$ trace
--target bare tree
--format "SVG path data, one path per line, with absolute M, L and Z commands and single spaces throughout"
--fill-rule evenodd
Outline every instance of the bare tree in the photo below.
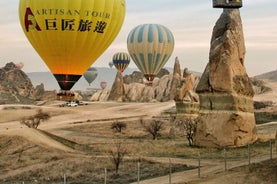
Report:
M 199 118 L 189 117 L 185 117 L 187 118 L 180 119 L 175 121 L 175 126 L 177 126 L 182 132 L 183 130 L 189 143 L 189 146 L 192 146 L 194 143 L 194 136 L 196 131 L 197 125 L 198 121 L 199 123 Z
M 115 121 L 117 122 L 113 122 L 111 126 L 111 129 L 115 130 L 117 132 L 121 133 L 124 128 L 125 130 L 127 126 L 126 123 L 122 122 Z
M 43 110 L 39 109 L 35 115 L 33 116 L 28 117 L 21 120 L 20 123 L 25 125 L 29 127 L 30 128 L 38 128 L 38 127 L 42 121 L 45 121 L 49 119 L 50 117 L 51 116 L 47 113 L 41 111 Z
M 127 153 L 127 149 L 123 143 L 122 141 L 121 141 L 117 138 L 115 141 L 114 146 L 109 152 L 110 155 L 112 159 L 112 161 L 115 167 L 115 173 L 118 174 L 120 164 L 122 163 L 124 157 Z
M 150 133 L 152 136 L 153 140 L 157 140 L 158 136 L 160 136 L 160 131 L 164 129 L 164 122 L 160 120 L 154 119 L 150 121 L 147 122 L 142 119 L 141 118 L 140 122 L 146 132 Z

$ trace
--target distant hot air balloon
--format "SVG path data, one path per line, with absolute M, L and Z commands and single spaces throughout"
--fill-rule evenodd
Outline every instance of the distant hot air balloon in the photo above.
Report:
M 120 30 L 124 20 L 125 14 L 125 0 L 19 0 L 19 15 L 21 25 L 26 36 L 32 45 L 44 61 L 55 77 L 59 85 L 62 90 L 70 90 L 83 74 L 108 47 L 116 37 Z
M 113 63 L 115 67 L 116 67 L 119 72 L 123 73 L 124 71 L 128 66 L 130 62 L 130 57 L 128 53 L 124 52 L 119 52 L 113 55 Z
M 98 72 L 96 68 L 92 67 L 91 67 L 84 73 L 84 77 L 89 84 L 90 85 L 96 78 L 98 74 Z
M 144 24 L 138 26 L 131 30 L 128 36 L 127 41 L 127 47 L 130 55 L 133 60 L 139 69 L 144 75 L 147 80 L 151 82 L 168 60 L 173 52 L 174 46 L 174 38 L 170 30 L 163 25 L 155 24 Z
M 103 89 L 105 89 L 107 85 L 107 82 L 106 81 L 102 81 L 100 84 L 100 87 Z
M 21 70 L 24 66 L 24 63 L 20 62 L 20 63 L 15 64 L 17 68 Z
M 114 62 L 110 62 L 108 63 L 110 68 L 112 68 L 114 64 L 112 63 Z

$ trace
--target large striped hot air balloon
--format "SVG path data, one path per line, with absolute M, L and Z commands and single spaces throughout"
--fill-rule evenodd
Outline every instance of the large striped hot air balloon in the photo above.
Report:
M 119 52 L 113 55 L 113 63 L 115 67 L 116 67 L 119 72 L 123 73 L 124 71 L 128 66 L 130 62 L 130 57 L 128 53 L 124 52 Z
M 125 15 L 125 0 L 19 0 L 19 16 L 21 25 L 26 36 L 32 45 L 44 61 L 55 77 L 59 85 L 62 90 L 70 90 L 84 73 L 109 46 L 115 38 L 119 32 L 123 23 Z
M 158 73 L 169 59 L 173 51 L 174 47 L 174 38 L 170 30 L 163 25 L 155 24 L 144 24 L 138 26 L 131 30 L 128 36 L 127 41 L 127 47 L 130 55 L 133 60 L 139 69 L 144 75 L 147 80 L 151 82 Z

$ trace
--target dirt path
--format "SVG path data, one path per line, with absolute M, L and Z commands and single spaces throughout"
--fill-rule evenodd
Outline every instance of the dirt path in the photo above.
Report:
M 198 169 L 194 169 L 181 172 L 178 172 L 171 174 L 171 183 L 174 184 L 184 184 L 188 182 L 195 181 L 198 183 L 206 183 L 204 179 L 208 177 L 212 177 L 220 173 L 224 173 L 225 168 L 223 160 L 201 160 L 200 177 L 200 179 L 198 175 Z M 168 184 L 169 182 L 169 175 L 165 176 L 164 176 L 151 179 L 145 180 L 138 182 L 141 184 Z M 227 163 L 227 171 L 233 168 L 248 165 L 248 161 L 247 159 L 242 161 L 240 160 L 228 160 Z M 172 163 L 179 163 L 186 164 L 190 166 L 193 166 L 198 167 L 198 160 L 188 159 L 171 159 Z M 259 158 L 252 158 L 251 163 L 256 163 L 269 159 L 269 155 L 262 155 L 264 156 L 259 156 Z M 168 158 L 150 158 L 156 161 L 160 161 L 162 160 L 167 163 L 168 163 Z M 236 178 L 233 178 L 233 182 L 231 178 L 227 183 L 236 183 L 237 182 Z M 217 183 L 225 183 L 221 178 Z M 130 184 L 137 184 L 137 182 L 134 182 Z

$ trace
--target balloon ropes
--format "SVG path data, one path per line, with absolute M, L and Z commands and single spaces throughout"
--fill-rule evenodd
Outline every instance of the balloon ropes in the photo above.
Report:
M 85 75 L 83 75 L 85 79 L 89 84 L 90 86 L 91 84 L 96 78 L 98 74 L 98 72 L 96 68 L 92 67 L 91 67 L 83 74 Z
M 84 73 L 109 46 L 119 33 L 125 17 L 125 0 L 19 0 L 19 15 L 21 26 L 26 36 L 31 44 L 44 61 L 56 79 L 59 85 L 62 90 L 70 90 L 73 86 L 80 78 Z
M 119 72 L 123 73 L 124 71 L 128 66 L 130 62 L 130 57 L 128 53 L 124 52 L 119 52 L 113 55 L 113 63 L 116 68 Z
M 174 47 L 174 39 L 173 35 L 169 29 L 162 25 L 156 24 L 144 24 L 138 26 L 131 30 L 128 36 L 127 41 L 127 47 L 130 55 L 132 59 L 135 63 L 139 69 L 144 75 L 147 80 L 151 83 L 155 77 L 162 68 L 166 63 L 170 57 L 173 51 Z

